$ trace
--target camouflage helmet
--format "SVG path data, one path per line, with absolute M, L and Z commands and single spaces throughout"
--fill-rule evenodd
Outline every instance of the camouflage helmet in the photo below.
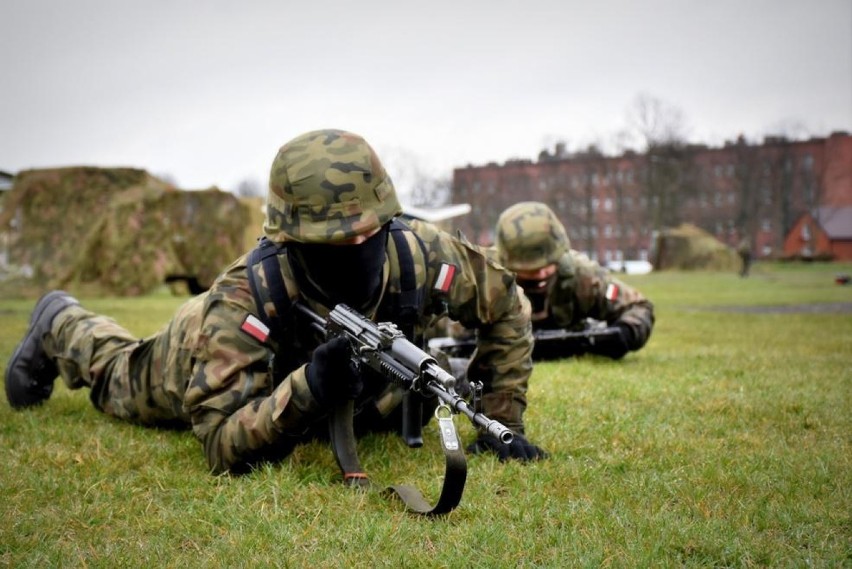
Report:
M 501 214 L 497 222 L 496 235 L 496 246 L 500 261 L 508 269 L 514 271 L 523 271 L 536 270 L 558 261 L 569 248 L 569 239 L 563 225 L 552 210 L 545 203 L 535 202 L 520 202 L 508 208 Z
M 355 134 L 339 130 L 317 130 L 300 135 L 280 148 L 272 164 L 263 233 L 273 242 L 329 243 L 342 241 L 377 229 L 403 212 L 393 185 L 374 151 L 363 138 Z

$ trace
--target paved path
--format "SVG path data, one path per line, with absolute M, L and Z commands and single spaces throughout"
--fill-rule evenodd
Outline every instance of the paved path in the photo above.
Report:
M 765 314 L 804 313 L 852 313 L 852 303 L 846 302 L 839 302 L 837 303 L 821 303 L 789 305 L 759 306 L 722 306 L 708 307 L 709 310 L 725 312 Z

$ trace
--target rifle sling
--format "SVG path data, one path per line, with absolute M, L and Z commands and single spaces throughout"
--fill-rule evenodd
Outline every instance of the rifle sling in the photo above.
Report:
M 387 488 L 384 492 L 390 495 L 396 494 L 403 502 L 408 510 L 426 516 L 435 516 L 444 515 L 455 509 L 460 502 L 466 481 L 467 471 L 466 460 L 451 418 L 439 419 L 441 431 L 442 448 L 445 455 L 445 474 L 441 493 L 435 506 L 431 506 L 416 487 L 409 485 L 394 485 Z M 344 477 L 344 484 L 355 487 L 370 488 L 372 484 L 361 466 L 357 451 L 357 446 L 353 426 L 354 401 L 349 401 L 338 406 L 330 417 L 330 433 L 332 449 Z

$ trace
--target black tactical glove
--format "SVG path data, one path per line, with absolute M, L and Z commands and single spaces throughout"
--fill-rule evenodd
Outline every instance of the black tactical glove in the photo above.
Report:
M 616 323 L 609 328 L 616 330 L 616 333 L 607 335 L 599 338 L 595 338 L 595 344 L 589 347 L 589 352 L 609 357 L 613 359 L 621 359 L 631 348 L 633 341 L 633 334 L 632 330 L 628 325 L 621 323 Z
M 314 397 L 321 406 L 330 406 L 348 399 L 355 399 L 361 392 L 363 388 L 363 382 L 360 375 L 355 368 L 351 359 L 351 351 L 348 341 L 345 337 L 340 336 L 332 339 L 316 348 L 313 354 L 312 361 L 306 366 L 305 373 L 309 389 Z
M 511 459 L 516 459 L 523 462 L 533 460 L 543 459 L 548 457 L 548 453 L 539 447 L 533 444 L 521 434 L 515 434 L 511 443 L 505 444 L 498 440 L 495 436 L 488 434 L 480 434 L 476 441 L 468 446 L 466 451 L 472 454 L 477 454 L 489 451 L 495 453 L 501 462 Z

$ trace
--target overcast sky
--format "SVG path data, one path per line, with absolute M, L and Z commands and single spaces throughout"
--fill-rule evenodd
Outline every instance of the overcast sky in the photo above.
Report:
M 173 179 L 182 189 L 233 188 L 242 180 L 253 179 L 264 185 L 277 147 L 300 133 L 319 128 L 341 128 L 363 134 L 377 150 L 399 186 L 405 186 L 415 168 L 433 177 L 451 177 L 453 167 L 517 158 L 536 158 L 540 150 L 564 139 L 570 151 L 595 141 L 607 145 L 628 123 L 627 116 L 641 92 L 682 110 L 690 141 L 719 144 L 742 133 L 751 138 L 781 131 L 823 136 L 835 130 L 852 131 L 852 0 L 522 0 L 341 1 L 37 0 L 0 0 L 0 170 L 79 165 L 138 167 Z

